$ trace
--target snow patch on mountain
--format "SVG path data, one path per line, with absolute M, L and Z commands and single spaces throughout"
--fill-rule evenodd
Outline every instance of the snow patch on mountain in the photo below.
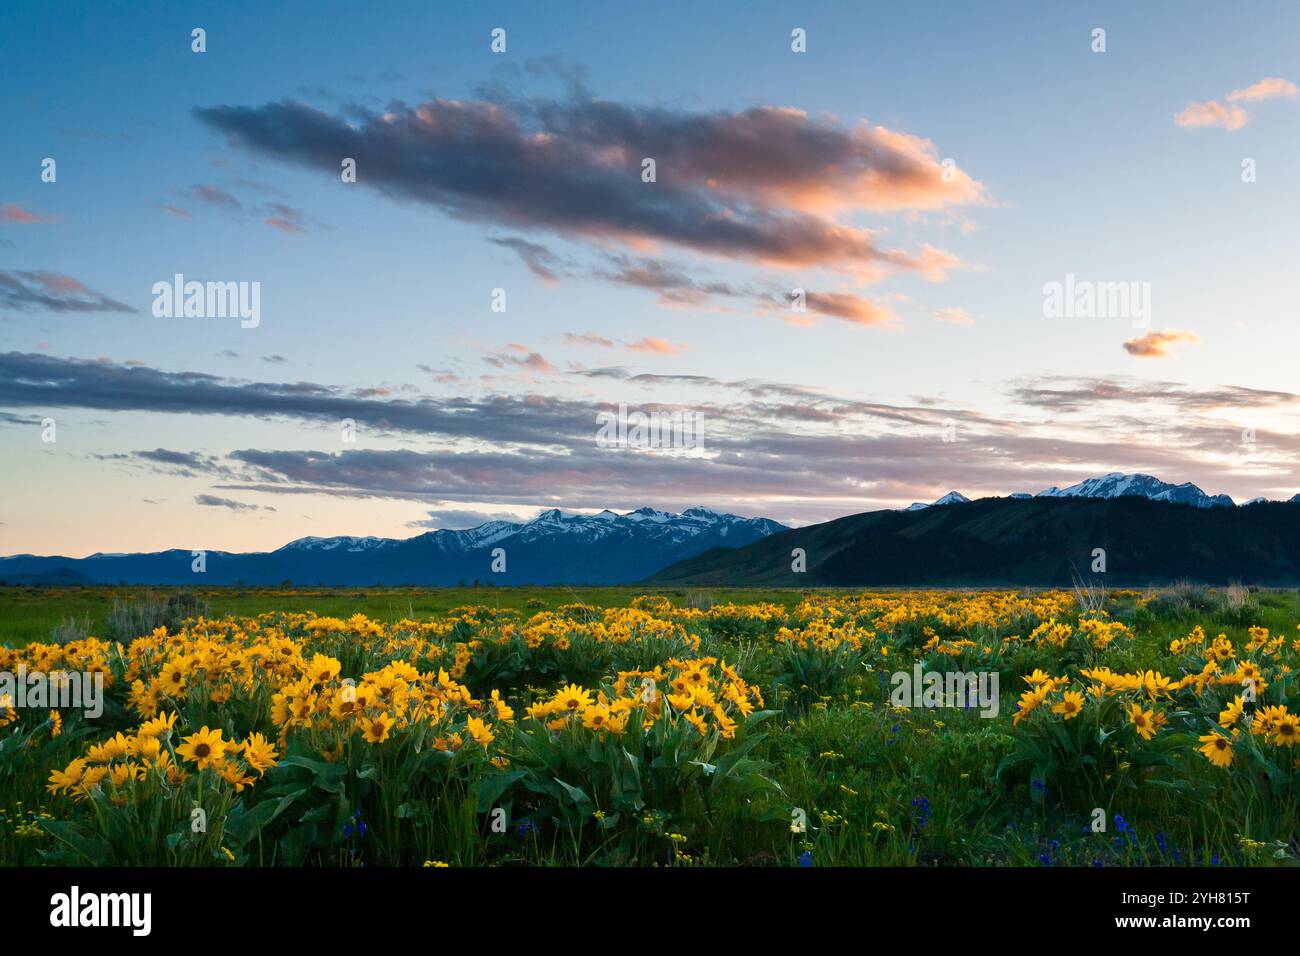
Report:
M 926 509 L 935 506 L 939 506 L 960 503 L 967 503 L 971 500 L 957 491 L 951 491 L 930 503 L 916 502 L 901 510 L 912 512 Z
M 279 551 L 329 551 L 340 549 L 352 552 L 359 552 L 371 550 L 392 544 L 395 540 L 371 536 L 343 536 L 327 537 L 305 536 L 283 546 Z
M 1145 474 L 1113 472 L 1101 476 L 1090 478 L 1064 488 L 1052 487 L 1033 495 L 1025 492 L 1012 493 L 1009 497 L 1015 499 L 1026 499 L 1035 497 L 1082 498 L 1114 499 L 1125 496 L 1140 496 L 1151 500 L 1190 504 L 1199 508 L 1235 506 L 1233 499 L 1225 494 L 1209 495 L 1196 485 L 1189 482 L 1176 485 Z M 917 511 L 938 505 L 966 502 L 970 500 L 954 490 L 931 503 L 917 502 L 901 510 Z M 1269 499 L 1255 498 L 1243 504 L 1253 504 Z M 1300 501 L 1300 494 L 1296 494 L 1290 501 Z
M 1102 476 L 1087 479 L 1063 489 L 1054 486 L 1039 493 L 1037 497 L 1075 497 L 1113 499 L 1125 496 L 1140 496 L 1151 500 L 1190 504 L 1199 508 L 1209 507 L 1232 506 L 1234 501 L 1227 495 L 1209 495 L 1191 482 L 1175 485 L 1149 475 L 1113 472 Z
M 742 537 L 758 537 L 784 530 L 785 526 L 766 518 L 745 518 L 697 506 L 678 514 L 645 507 L 621 515 L 608 509 L 595 514 L 565 514 L 558 509 L 548 509 L 526 522 L 495 520 L 464 530 L 438 529 L 406 540 L 424 539 L 444 553 L 456 553 L 488 547 L 511 537 L 526 543 L 562 536 L 576 544 L 586 544 L 619 534 L 631 534 L 638 538 L 678 543 L 712 533 L 725 538 L 740 530 Z M 315 553 L 340 550 L 356 552 L 382 549 L 404 543 L 402 539 L 345 536 L 329 537 L 306 536 L 283 546 L 281 552 Z

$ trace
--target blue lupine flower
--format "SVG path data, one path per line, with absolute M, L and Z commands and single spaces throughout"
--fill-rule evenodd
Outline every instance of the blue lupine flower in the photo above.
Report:
M 912 804 L 914 811 L 914 817 L 919 827 L 923 827 L 927 826 L 931 810 L 928 798 L 922 796 L 913 799 Z
M 804 851 L 798 858 L 798 865 L 801 867 L 811 867 L 813 864 L 813 860 L 811 851 Z

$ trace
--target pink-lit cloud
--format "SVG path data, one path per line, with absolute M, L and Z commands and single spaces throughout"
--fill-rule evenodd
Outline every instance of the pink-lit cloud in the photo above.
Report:
M 1131 355 L 1141 358 L 1165 358 L 1169 356 L 1169 347 L 1178 344 L 1198 344 L 1200 340 L 1196 334 L 1190 331 L 1175 329 L 1152 330 L 1144 335 L 1124 342 L 1123 347 Z

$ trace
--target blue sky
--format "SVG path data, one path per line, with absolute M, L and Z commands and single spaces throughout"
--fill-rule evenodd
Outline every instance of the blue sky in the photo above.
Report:
M 405 534 L 487 515 L 698 504 L 799 523 L 939 496 L 1034 491 L 1109 470 L 1140 470 L 1244 497 L 1298 492 L 1290 351 L 1298 288 L 1292 236 L 1300 205 L 1293 168 L 1300 142 L 1294 72 L 1300 17 L 1291 4 L 1086 4 L 662 4 L 637 12 L 592 4 L 241 4 L 22 4 L 0 10 L 0 91 L 7 142 L 0 156 L 0 411 L 0 552 L 82 553 L 167 547 L 271 548 L 301 534 Z M 596 413 L 616 403 L 703 411 L 709 448 L 705 459 L 593 447 Z M 262 322 L 154 317 L 151 287 L 179 272 L 192 279 L 261 283 Z M 1065 278 L 1149 284 L 1150 329 L 1122 317 L 1045 318 L 1043 286 Z M 769 247 L 691 221 L 701 208 L 733 214 Z M 355 140 L 365 151 L 356 184 L 341 183 L 331 148 Z M 794 317 L 780 296 L 805 287 L 829 310 Z M 963 179 L 950 189 L 925 178 L 951 158 Z M 639 182 L 639 156 L 659 152 L 659 183 Z M 340 443 L 339 420 L 358 421 L 358 441 Z M 207 30 L 207 53 L 190 51 L 192 28 Z M 807 30 L 807 53 L 790 51 L 792 28 Z M 41 182 L 42 158 L 57 159 L 57 182 Z M 494 27 L 506 29 L 506 53 L 489 50 Z M 508 293 L 505 313 L 488 308 L 494 288 Z M 42 419 L 57 422 L 57 441 L 41 442 Z M 1090 49 L 1096 27 L 1106 29 L 1105 53 Z

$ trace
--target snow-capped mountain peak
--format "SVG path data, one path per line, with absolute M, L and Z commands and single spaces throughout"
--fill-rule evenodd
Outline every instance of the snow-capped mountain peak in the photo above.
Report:
M 929 503 L 919 502 L 915 502 L 901 510 L 908 511 L 917 511 L 926 509 L 930 507 L 969 502 L 969 498 L 954 490 L 947 493 L 934 501 Z
M 932 502 L 932 506 L 938 506 L 959 503 L 966 503 L 971 500 L 959 492 L 953 490 Z
M 1196 485 L 1189 482 L 1177 485 L 1165 482 L 1151 475 L 1112 472 L 1101 476 L 1088 479 L 1062 489 L 1054 486 L 1039 493 L 1036 497 L 1078 497 L 1112 499 L 1127 496 L 1139 496 L 1152 500 L 1191 504 L 1196 507 L 1233 506 L 1233 500 L 1227 495 L 1208 495 Z
M 1009 496 L 1014 499 L 1026 499 L 1034 497 L 1061 498 L 1090 498 L 1113 499 L 1128 496 L 1144 497 L 1150 500 L 1189 504 L 1199 508 L 1234 506 L 1233 498 L 1225 494 L 1209 495 L 1191 481 L 1175 485 L 1150 475 L 1134 473 L 1111 472 L 1100 476 L 1089 478 L 1064 488 L 1054 486 L 1033 495 L 1020 491 Z M 902 511 L 917 511 L 936 506 L 969 502 L 968 498 L 955 490 L 930 503 L 915 502 Z M 1267 499 L 1252 499 L 1247 505 Z M 1300 501 L 1300 495 L 1296 495 L 1291 501 Z
M 748 540 L 785 529 L 782 525 L 765 518 L 745 518 L 700 507 L 689 508 L 680 514 L 645 507 L 621 514 L 607 509 L 594 514 L 564 514 L 558 509 L 548 509 L 527 522 L 494 521 L 465 530 L 438 530 L 425 534 L 441 551 L 463 551 L 495 544 L 509 538 L 519 542 L 533 543 L 545 540 L 567 540 L 583 545 L 623 535 L 637 541 L 658 539 L 685 543 L 696 538 L 740 536 Z
M 371 550 L 392 544 L 395 540 L 371 536 L 338 536 L 328 537 L 306 536 L 290 542 L 279 549 L 281 551 L 324 551 L 343 550 L 353 552 L 359 552 Z

